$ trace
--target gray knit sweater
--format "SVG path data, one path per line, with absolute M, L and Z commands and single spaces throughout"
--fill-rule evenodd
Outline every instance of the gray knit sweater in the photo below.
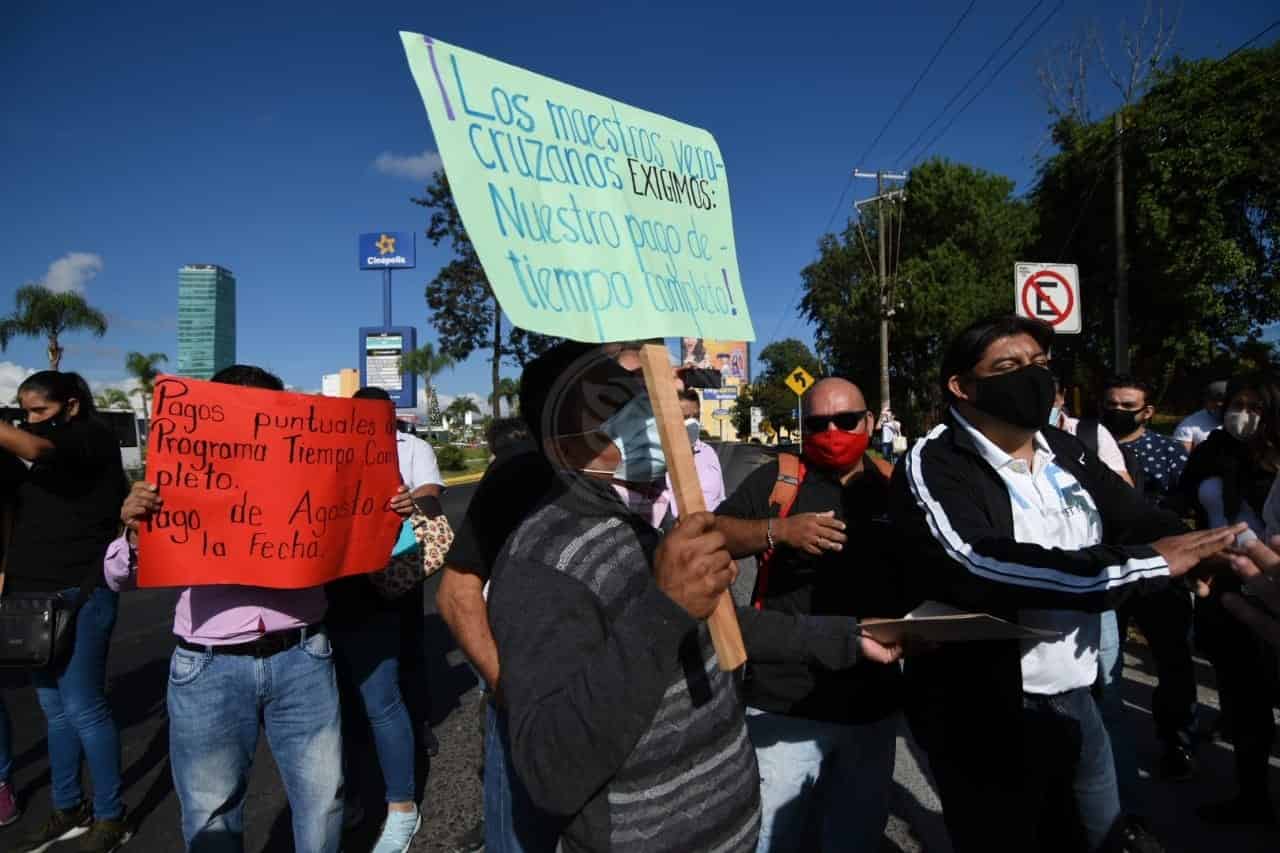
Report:
M 556 494 L 512 535 L 497 563 L 488 606 L 502 665 L 501 690 L 508 716 L 514 769 L 540 807 L 567 820 L 561 843 L 565 851 L 754 851 L 760 819 L 759 780 L 754 754 L 746 732 L 742 701 L 733 674 L 720 671 L 706 625 L 696 621 L 655 586 L 651 562 L 661 534 L 628 513 L 610 487 L 580 481 Z M 749 654 L 770 658 L 818 660 L 829 666 L 851 666 L 856 648 L 850 620 L 842 617 L 797 619 L 740 611 Z
M 513 765 L 538 805 L 569 820 L 560 843 L 565 850 L 682 850 L 754 850 L 760 822 L 759 780 L 733 675 L 719 670 L 708 630 L 657 589 L 652 577 L 653 553 L 660 535 L 628 514 L 611 490 L 582 482 L 533 514 L 508 541 L 494 575 L 488 610 L 502 665 L 502 692 L 508 713 Z

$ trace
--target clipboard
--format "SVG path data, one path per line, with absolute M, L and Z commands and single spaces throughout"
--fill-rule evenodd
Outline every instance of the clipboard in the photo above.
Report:
M 1061 632 L 1027 627 L 986 613 L 966 612 L 938 602 L 926 602 L 901 619 L 880 619 L 870 618 L 860 620 L 860 628 L 865 635 L 885 644 L 914 643 L 931 644 L 993 640 L 1055 640 L 1064 636 Z

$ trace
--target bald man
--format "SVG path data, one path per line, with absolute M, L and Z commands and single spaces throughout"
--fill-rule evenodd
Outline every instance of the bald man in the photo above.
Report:
M 717 510 L 717 525 L 734 557 L 761 555 L 761 567 L 753 597 L 753 607 L 801 618 L 830 614 L 860 617 L 901 615 L 897 578 L 886 550 L 887 466 L 864 456 L 877 424 L 859 387 L 843 379 L 830 378 L 819 381 L 805 398 L 802 456 L 785 458 L 756 470 Z M 777 663 L 751 658 L 744 683 L 748 730 L 756 751 L 762 783 L 762 827 L 757 851 L 877 850 L 887 820 L 901 687 L 899 669 L 865 657 L 854 667 L 837 671 L 816 663 Z M 821 833 L 821 839 L 806 837 L 806 832 Z

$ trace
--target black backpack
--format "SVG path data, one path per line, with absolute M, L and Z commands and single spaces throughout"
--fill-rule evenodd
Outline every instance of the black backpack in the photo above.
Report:
M 1097 456 L 1099 449 L 1099 430 L 1103 428 L 1101 424 L 1097 419 L 1089 418 L 1081 418 L 1078 423 L 1076 437 L 1093 455 Z M 1139 495 L 1145 495 L 1145 473 L 1137 457 L 1125 445 L 1119 444 L 1125 463 L 1126 469 L 1130 476 Z

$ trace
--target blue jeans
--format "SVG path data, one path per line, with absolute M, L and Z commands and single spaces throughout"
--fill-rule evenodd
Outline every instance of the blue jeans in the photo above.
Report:
M 1051 696 L 1022 694 L 1020 714 L 1003 724 L 992 724 L 966 739 L 968 728 L 922 727 L 914 732 L 927 753 L 951 842 L 956 853 L 987 853 L 998 850 L 1070 851 L 1074 853 L 1110 849 L 1108 835 L 1117 829 L 1120 810 L 1109 740 L 1090 690 L 1082 688 Z
M 1042 830 L 1060 838 L 1076 834 L 1083 835 L 1084 850 L 1095 851 L 1104 849 L 1120 818 L 1121 810 L 1114 762 L 1109 738 L 1096 703 L 1087 689 L 1082 688 L 1055 695 L 1023 694 L 1023 739 L 1027 756 L 1037 767 L 1035 775 L 1024 781 L 1033 801 L 1048 818 L 1040 824 Z M 1068 821 L 1055 830 L 1054 824 Z
M 12 757 L 11 724 L 1 695 L 0 698 L 0 784 L 8 783 L 12 767 Z
M 1138 768 L 1135 742 L 1123 703 L 1122 688 L 1124 658 L 1123 653 L 1123 640 L 1119 632 L 1119 621 L 1114 610 L 1101 614 L 1101 632 L 1099 648 L 1099 671 L 1094 693 L 1111 748 L 1120 802 L 1125 812 L 1139 814 L 1143 812 L 1138 805 Z
M 755 749 L 761 779 L 762 819 L 757 851 L 761 853 L 809 849 L 863 851 L 878 850 L 888 816 L 899 718 L 896 714 L 875 722 L 854 725 L 804 719 L 747 708 L 747 730 Z M 821 836 L 806 847 L 806 827 L 813 827 Z
M 243 848 L 244 808 L 251 766 L 258 743 L 260 719 L 282 780 L 291 809 L 294 846 L 301 853 L 337 853 L 341 842 L 342 812 L 341 723 L 332 649 L 325 632 L 310 633 L 302 643 L 266 658 L 189 650 L 179 646 L 172 654 L 167 701 L 170 724 L 170 756 L 175 787 L 182 810 L 182 830 L 188 851 L 203 853 L 239 853 Z
M 80 781 L 82 759 L 87 762 L 94 789 L 94 816 L 100 820 L 120 819 L 124 811 L 121 799 L 121 751 L 119 733 L 105 696 L 105 673 L 108 650 L 117 615 L 118 595 L 102 586 L 93 592 L 79 611 L 73 647 L 69 658 L 59 667 L 31 671 L 39 703 L 48 722 L 48 744 L 53 804 L 56 809 L 65 810 L 77 807 L 83 799 Z M 65 601 L 74 602 L 79 594 L 78 588 L 60 592 Z
M 367 719 L 385 784 L 386 802 L 391 803 L 413 802 L 415 798 L 414 746 L 415 740 L 409 714 L 402 699 L 399 680 L 399 664 L 401 619 L 396 611 L 378 613 L 374 619 L 356 629 L 331 629 L 339 675 L 339 687 L 343 706 L 344 736 L 343 763 L 348 778 L 357 778 L 354 770 L 359 761 L 361 737 L 355 737 L 355 726 Z M 363 713 L 354 705 L 361 702 Z
M 489 699 L 487 709 L 483 780 L 484 790 L 485 853 L 554 853 L 564 825 L 563 820 L 540 811 L 533 803 L 524 785 L 515 774 L 510 759 L 510 744 L 505 713 L 495 708 Z

